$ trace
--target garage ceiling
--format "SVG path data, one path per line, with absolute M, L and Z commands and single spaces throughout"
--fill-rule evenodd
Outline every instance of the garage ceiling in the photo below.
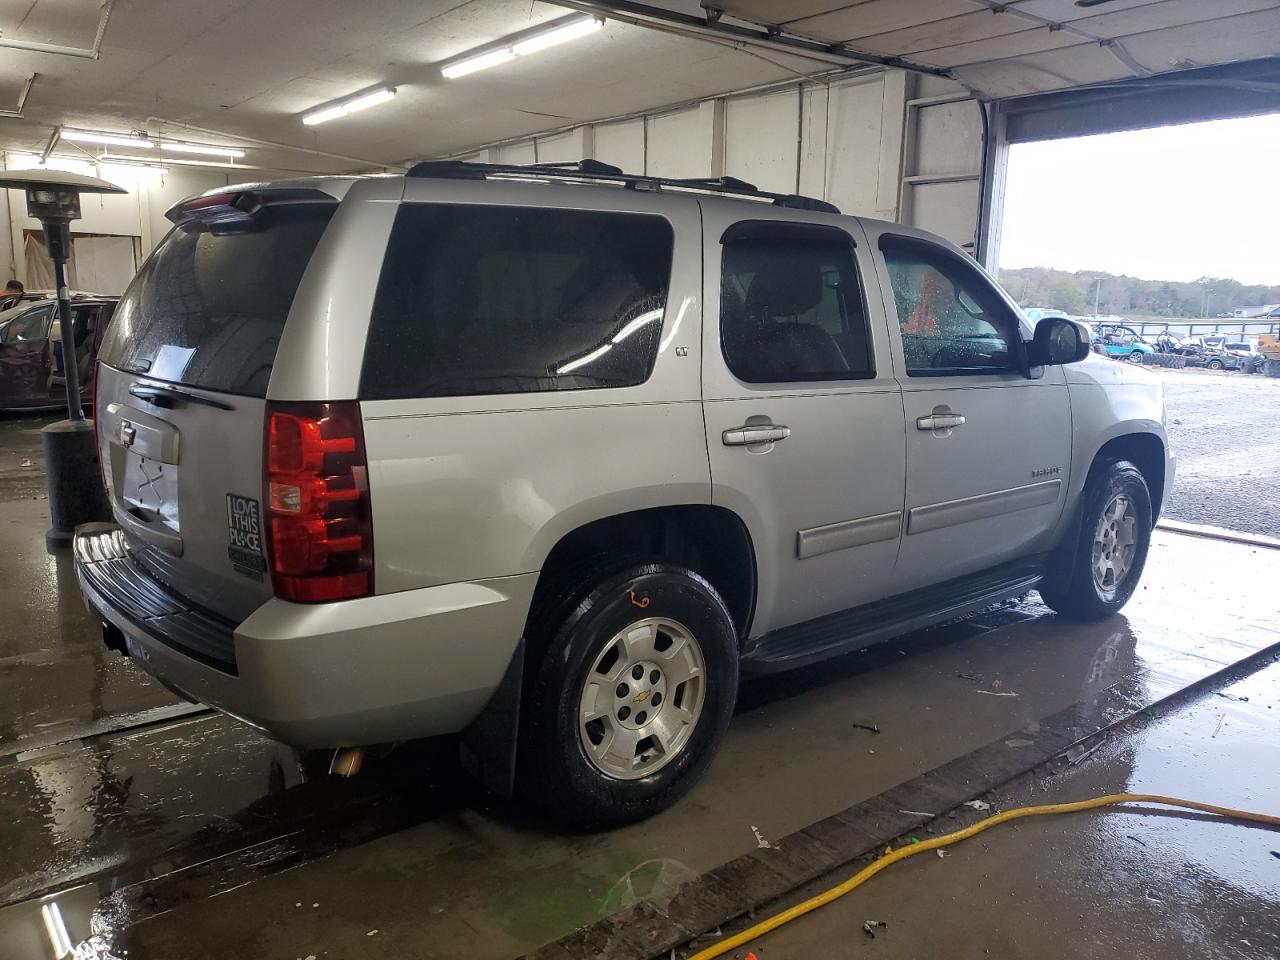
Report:
M 324 172 L 388 165 L 786 80 L 839 66 L 840 56 L 802 55 L 760 44 L 694 37 L 610 18 L 604 29 L 588 37 L 457 80 L 443 80 L 438 66 L 452 57 L 569 14 L 568 5 L 605 14 L 624 4 L 526 0 L 280 0 L 104 0 L 0 0 L 0 149 L 39 152 L 59 124 L 209 142 L 244 142 L 251 150 L 244 163 L 276 169 Z M 758 23 L 861 55 L 892 57 L 945 72 L 986 97 L 1018 96 L 1280 54 L 1280 0 L 1102 0 L 1086 7 L 1072 0 L 789 0 L 702 0 L 765 37 Z M 314 128 L 300 124 L 302 112 L 384 82 L 399 88 L 394 102 Z M 698 0 L 650 0 L 659 12 L 699 14 Z M 14 41 L 80 49 L 82 56 L 3 46 Z M 82 149 L 63 143 L 60 154 Z
M 842 45 L 860 53 L 900 56 L 913 63 L 947 69 L 964 85 L 989 98 L 1013 97 L 1280 54 L 1280 4 L 1274 0 L 995 0 L 795 0 L 704 0 L 704 5 L 799 36 Z
M 728 48 L 612 21 L 592 36 L 454 81 L 441 78 L 439 64 L 463 52 L 572 13 L 561 6 L 529 0 L 265 0 L 116 0 L 109 11 L 98 60 L 0 47 L 0 149 L 40 152 L 57 124 L 112 131 L 144 129 L 155 135 L 206 142 L 231 141 L 160 120 L 341 155 L 349 160 L 253 147 L 245 163 L 324 172 L 352 169 L 356 161 L 386 164 L 457 151 L 478 144 L 709 96 L 791 77 L 793 70 L 813 71 L 813 62 L 773 54 L 766 60 Z M 90 48 L 101 21 L 101 9 L 85 0 L 0 0 L 0 38 Z M 381 82 L 399 87 L 392 103 L 314 128 L 301 125 L 301 112 Z M 21 119 L 6 118 L 25 79 L 36 73 Z M 79 149 L 63 143 L 59 154 Z

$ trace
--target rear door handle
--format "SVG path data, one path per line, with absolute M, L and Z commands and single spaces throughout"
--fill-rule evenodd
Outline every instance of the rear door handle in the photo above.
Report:
M 965 424 L 966 420 L 965 416 L 957 414 L 933 414 L 917 418 L 916 423 L 918 430 L 925 431 L 949 430 Z
M 784 425 L 770 424 L 743 424 L 745 425 L 723 431 L 722 438 L 724 445 L 731 446 L 751 445 L 775 442 L 788 438 L 791 434 L 790 428 Z

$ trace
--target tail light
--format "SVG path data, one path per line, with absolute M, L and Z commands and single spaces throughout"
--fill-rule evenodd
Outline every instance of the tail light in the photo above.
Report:
M 306 403 L 268 403 L 264 427 L 264 496 L 266 545 L 274 592 L 283 599 L 308 603 L 346 600 L 372 594 L 372 527 L 365 452 L 359 403 L 355 401 Z

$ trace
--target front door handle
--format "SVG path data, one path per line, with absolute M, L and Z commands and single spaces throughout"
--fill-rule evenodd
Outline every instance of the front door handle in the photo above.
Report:
M 917 418 L 917 430 L 926 431 L 932 431 L 949 430 L 965 424 L 966 420 L 965 416 L 957 414 L 934 414 Z
M 738 427 L 726 430 L 722 434 L 723 444 L 729 446 L 736 446 L 760 444 L 776 442 L 788 438 L 791 434 L 790 428 L 784 425 L 770 424 L 745 424 Z

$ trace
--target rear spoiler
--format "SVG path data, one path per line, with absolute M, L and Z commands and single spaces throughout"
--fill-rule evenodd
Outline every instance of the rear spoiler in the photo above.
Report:
M 305 188 L 252 189 L 233 188 L 226 190 L 183 200 L 166 211 L 165 217 L 179 227 L 190 230 L 206 229 L 216 233 L 232 233 L 256 229 L 261 214 L 265 208 L 287 204 L 312 203 L 337 204 L 337 198 L 321 190 Z

